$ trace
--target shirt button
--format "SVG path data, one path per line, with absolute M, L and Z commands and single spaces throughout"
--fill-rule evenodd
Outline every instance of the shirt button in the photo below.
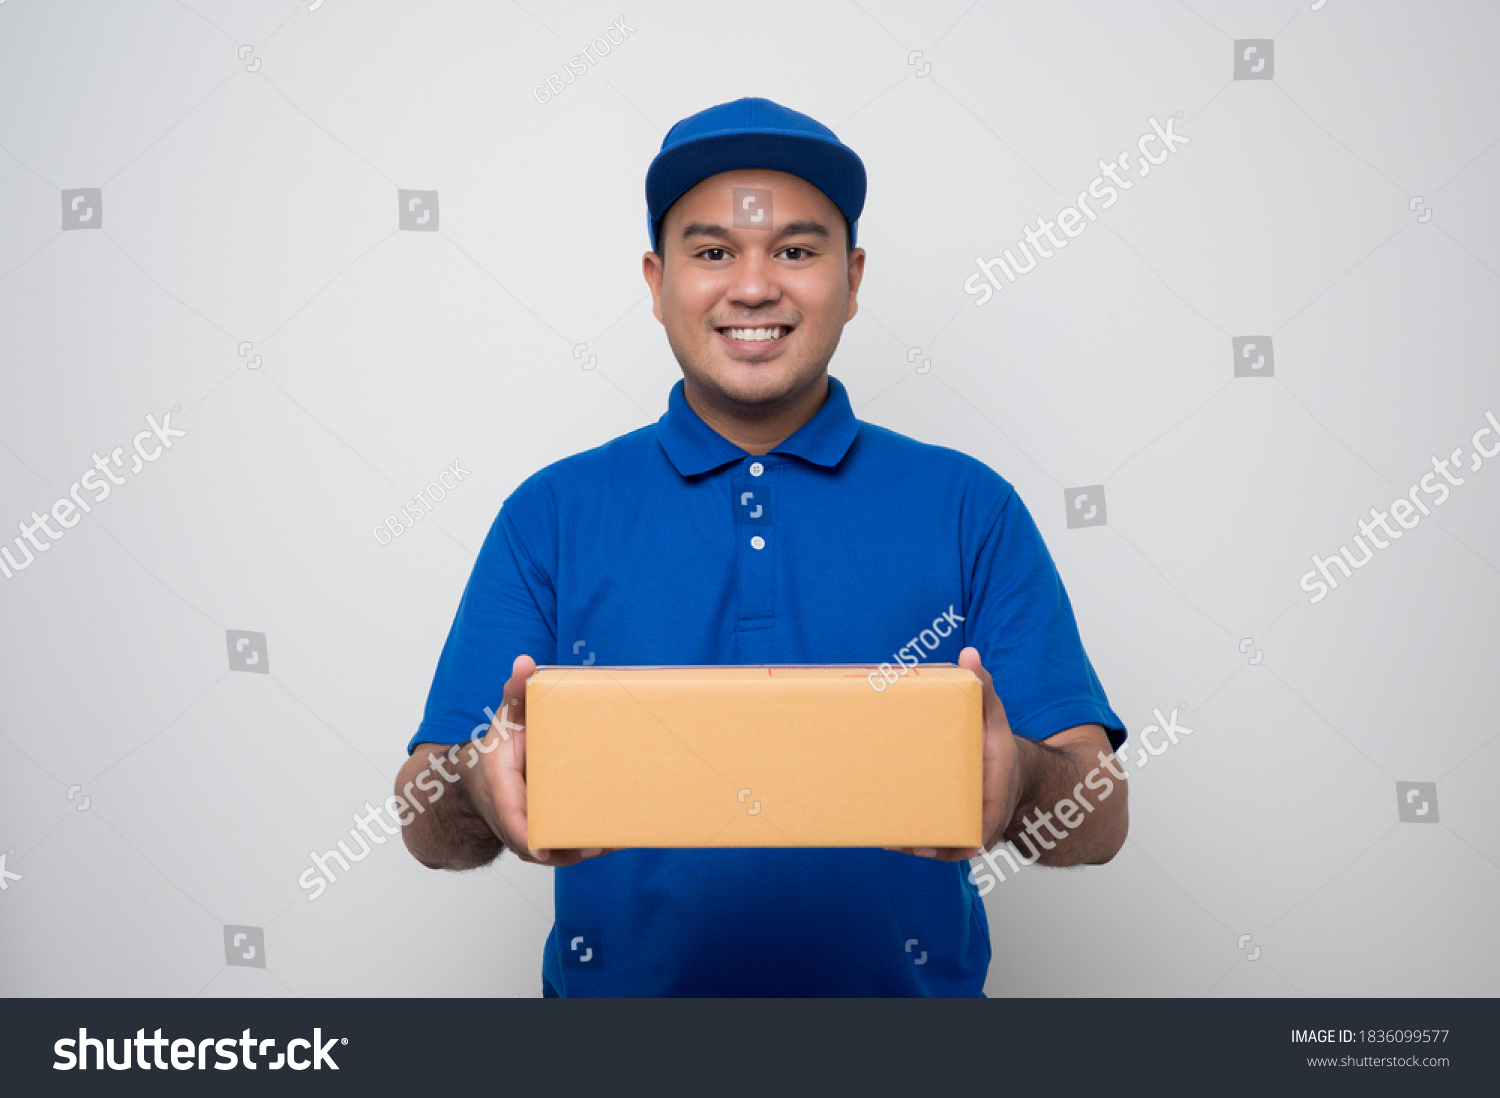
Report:
M 752 476 L 757 477 L 761 476 L 764 471 L 764 466 L 759 462 L 754 462 L 749 467 L 749 471 Z
M 763 537 L 757 535 L 751 538 L 751 544 L 754 549 L 759 550 L 763 549 L 766 543 Z

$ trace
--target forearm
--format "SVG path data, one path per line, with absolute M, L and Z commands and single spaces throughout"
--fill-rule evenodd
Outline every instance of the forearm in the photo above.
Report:
M 396 793 L 407 803 L 414 818 L 403 825 L 402 834 L 407 849 L 419 862 L 430 868 L 465 870 L 488 864 L 502 852 L 503 845 L 483 816 L 476 809 L 470 795 L 470 783 L 478 779 L 472 767 L 462 766 L 465 752 L 458 752 L 458 766 L 449 758 L 447 745 L 419 744 L 396 779 Z
M 1128 791 L 1122 771 L 1111 769 L 1112 757 L 1106 765 L 1095 742 L 1073 742 L 1055 746 L 1016 736 L 1016 766 L 1021 770 L 1020 799 L 1002 837 L 1040 853 L 1040 864 L 1058 866 L 1107 863 L 1122 847 L 1128 827 Z

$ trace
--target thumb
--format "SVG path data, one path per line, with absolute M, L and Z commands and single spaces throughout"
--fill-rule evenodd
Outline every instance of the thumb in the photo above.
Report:
M 982 666 L 977 648 L 968 645 L 961 652 L 958 659 L 958 666 L 974 673 L 982 685 L 985 717 L 987 721 L 998 718 L 999 722 L 1008 727 L 1008 720 L 1005 714 L 1003 703 L 995 691 L 992 678 L 988 671 Z
M 527 681 L 535 671 L 536 667 L 535 661 L 528 655 L 523 654 L 516 657 L 513 662 L 511 677 L 505 685 L 502 706 L 499 716 L 505 718 L 508 723 L 502 725 L 507 734 L 515 730 L 514 725 L 524 726 L 526 718 L 526 703 Z
M 992 680 L 987 671 L 983 668 L 977 648 L 970 646 L 965 646 L 961 651 L 958 658 L 959 666 L 974 673 L 988 689 L 992 689 Z

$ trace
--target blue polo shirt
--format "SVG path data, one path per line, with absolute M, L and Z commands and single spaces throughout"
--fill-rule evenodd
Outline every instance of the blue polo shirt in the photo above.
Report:
M 1126 735 L 1085 653 L 1067 595 L 1033 519 L 1011 485 L 977 459 L 856 420 L 843 384 L 830 376 L 827 400 L 804 426 L 765 456 L 750 455 L 715 432 L 689 407 L 679 380 L 660 421 L 545 467 L 511 493 L 486 537 L 439 660 L 422 722 L 410 744 L 464 742 L 500 703 L 514 657 L 527 653 L 539 664 L 660 665 L 899 662 L 893 654 L 914 640 L 925 662 L 956 662 L 962 647 L 976 646 L 1017 734 L 1040 740 L 1072 726 L 1099 722 L 1117 746 Z M 542 973 L 546 995 L 625 996 L 683 995 L 972 996 L 981 994 L 991 954 L 987 919 L 968 866 L 872 849 L 642 849 L 620 851 L 554 872 L 556 922 L 545 946 Z M 950 611 L 946 638 L 931 628 Z

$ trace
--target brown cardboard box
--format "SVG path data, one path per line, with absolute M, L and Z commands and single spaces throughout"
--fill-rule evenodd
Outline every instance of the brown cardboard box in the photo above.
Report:
M 889 685 L 872 666 L 539 667 L 527 684 L 526 737 L 529 842 L 533 849 L 660 847 L 977 847 L 981 840 L 982 692 L 976 675 L 953 664 L 924 664 Z

